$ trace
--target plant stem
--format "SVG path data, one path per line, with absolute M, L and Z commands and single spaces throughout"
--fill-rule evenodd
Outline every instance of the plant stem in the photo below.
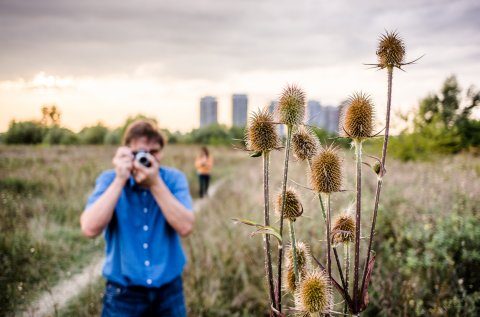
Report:
M 359 278 L 360 260 L 359 262 L 360 254 L 360 240 L 361 234 L 360 230 L 361 224 L 361 173 L 362 157 L 361 159 L 362 151 L 362 142 L 358 140 L 354 140 L 354 144 L 356 152 L 355 158 L 356 162 L 356 210 L 355 233 L 355 244 L 354 267 L 354 275 L 353 296 L 353 300 L 356 312 L 359 308 L 359 296 L 358 292 Z
M 268 280 L 270 301 L 274 308 L 275 306 L 275 302 L 274 289 L 273 278 L 272 263 L 270 241 L 270 236 L 267 234 L 264 235 L 265 268 Z M 270 226 L 269 195 L 269 151 L 265 151 L 263 154 L 263 172 L 264 180 L 263 178 L 264 192 L 264 222 L 265 226 Z
M 289 220 L 289 225 L 291 241 L 293 257 L 294 271 L 295 281 L 295 285 L 298 285 L 299 281 L 298 263 L 297 256 L 296 240 L 295 237 L 294 224 L 292 220 L 290 218 Z
M 387 153 L 389 136 L 389 129 L 391 106 L 392 93 L 393 75 L 393 67 L 388 67 L 387 70 L 388 81 L 387 102 L 386 120 L 384 140 L 382 149 L 382 153 L 380 171 L 379 176 L 377 179 L 377 183 L 372 221 L 367 252 L 367 256 L 364 270 L 363 275 L 362 282 L 361 299 L 364 295 L 363 293 L 365 288 L 364 286 L 366 278 L 368 266 L 370 259 L 371 252 L 378 210 L 380 195 L 382 187 L 384 173 L 385 171 L 385 165 Z
M 344 256 L 345 276 L 345 290 L 348 294 L 349 290 L 349 280 L 350 260 L 350 256 L 349 252 L 350 244 L 348 241 L 345 245 L 344 243 Z M 347 314 L 348 310 L 348 305 L 349 304 L 345 303 L 344 312 L 344 314 Z
M 327 198 L 327 213 L 326 217 L 327 223 L 327 269 L 329 277 L 331 283 L 332 276 L 331 259 L 331 195 L 332 194 L 328 193 L 326 194 Z
M 291 138 L 292 132 L 292 126 L 287 124 L 287 135 L 285 153 L 284 165 L 282 187 L 282 206 L 280 215 L 280 236 L 283 238 L 283 216 L 285 208 L 285 199 L 286 187 L 288 172 L 288 165 L 289 159 Z M 278 306 L 277 308 L 280 313 L 281 311 L 281 301 L 282 295 L 281 297 L 282 289 L 281 285 L 282 283 L 282 270 L 283 250 L 284 248 L 283 243 L 283 239 L 279 246 L 279 253 L 277 271 L 278 269 L 277 290 L 277 300 Z

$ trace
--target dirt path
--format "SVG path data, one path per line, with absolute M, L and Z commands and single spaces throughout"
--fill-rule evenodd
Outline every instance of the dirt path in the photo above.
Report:
M 24 317 L 37 316 L 55 316 L 57 311 L 59 311 L 72 299 L 79 295 L 85 287 L 86 287 L 100 276 L 104 259 L 103 254 L 101 257 L 93 259 L 90 264 L 85 267 L 81 272 L 74 275 L 68 279 L 59 283 L 53 287 L 50 291 L 46 291 L 33 303 L 19 315 Z M 208 197 L 203 199 L 198 199 L 193 202 L 193 209 L 195 213 L 200 212 L 209 199 L 215 195 L 218 189 L 226 180 L 226 177 L 214 183 L 209 189 Z

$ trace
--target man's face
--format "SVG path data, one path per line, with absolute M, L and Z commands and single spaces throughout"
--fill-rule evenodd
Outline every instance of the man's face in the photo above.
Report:
M 162 157 L 161 147 L 158 143 L 154 141 L 149 141 L 146 137 L 142 137 L 137 139 L 133 139 L 130 143 L 129 147 L 133 153 L 135 153 L 141 150 L 148 152 L 155 158 L 159 164 Z
M 130 142 L 129 147 L 133 153 L 137 152 L 141 150 L 145 151 L 150 153 L 157 162 L 157 164 L 152 164 L 155 166 L 159 166 L 162 155 L 161 149 L 161 145 L 154 141 L 149 141 L 146 137 L 142 137 L 137 139 L 134 139 Z M 136 182 L 141 186 L 148 187 L 148 183 L 149 181 L 145 173 L 139 170 L 134 167 L 132 173 L 134 177 Z

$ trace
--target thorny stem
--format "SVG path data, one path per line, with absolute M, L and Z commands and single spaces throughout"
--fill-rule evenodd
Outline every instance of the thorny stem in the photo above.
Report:
M 267 276 L 269 288 L 269 294 L 271 303 L 275 307 L 274 302 L 275 304 L 274 288 L 273 279 L 272 262 L 270 242 L 270 236 L 265 233 L 264 238 L 265 267 Z M 263 179 L 264 187 L 264 222 L 265 226 L 270 226 L 269 207 L 269 151 L 265 151 L 263 154 L 263 171 L 264 181 Z
M 345 290 L 348 294 L 349 290 L 349 280 L 350 260 L 350 253 L 349 255 L 350 244 L 348 241 L 345 245 L 344 243 L 344 256 L 345 276 Z M 347 314 L 348 310 L 348 304 L 346 303 L 345 302 L 344 313 Z
M 365 297 L 363 293 L 365 288 L 364 286 L 366 278 L 368 266 L 370 259 L 371 252 L 373 239 L 375 228 L 380 196 L 385 168 L 389 136 L 389 127 L 391 107 L 392 92 L 393 72 L 393 67 L 387 67 L 388 81 L 387 102 L 386 121 L 384 139 L 382 150 L 381 164 L 379 176 L 377 180 L 377 183 L 372 221 L 370 233 L 366 259 L 365 266 L 363 274 L 362 283 L 361 298 Z
M 289 159 L 291 138 L 292 132 L 292 126 L 287 124 L 287 135 L 285 151 L 285 155 L 283 175 L 282 190 L 282 206 L 280 215 L 280 236 L 283 238 L 283 216 L 285 208 L 285 199 L 286 187 L 288 172 L 288 165 Z M 282 289 L 281 285 L 282 283 L 282 273 L 283 247 L 283 239 L 280 243 L 279 248 L 278 267 L 277 265 L 278 272 L 277 287 L 277 301 L 278 305 L 277 309 L 281 312 L 281 301 L 282 295 L 281 297 Z
M 327 213 L 326 217 L 327 221 L 327 269 L 329 277 L 330 283 L 331 283 L 332 276 L 331 259 L 331 197 L 330 199 L 331 195 L 332 194 L 328 193 L 326 194 L 327 198 Z
M 353 296 L 353 300 L 356 312 L 359 308 L 359 296 L 358 292 L 359 278 L 360 260 L 359 262 L 360 254 L 360 239 L 361 235 L 360 231 L 361 221 L 361 173 L 362 157 L 361 159 L 362 151 L 362 142 L 359 140 L 354 140 L 354 144 L 356 152 L 355 158 L 356 162 L 356 211 L 355 234 L 355 243 L 354 266 L 354 275 Z
M 295 285 L 298 285 L 299 281 L 298 263 L 297 256 L 297 252 L 295 235 L 294 226 L 293 222 L 295 222 L 290 219 L 289 220 L 289 225 L 292 248 L 293 258 L 294 269 Z

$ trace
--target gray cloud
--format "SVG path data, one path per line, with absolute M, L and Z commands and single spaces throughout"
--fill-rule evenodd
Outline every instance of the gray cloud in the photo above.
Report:
M 386 29 L 397 29 L 416 52 L 427 52 L 434 55 L 434 60 L 455 58 L 443 54 L 451 48 L 468 46 L 461 63 L 477 63 L 480 52 L 480 3 L 475 0 L 446 1 L 440 0 L 368 1 L 370 2 L 303 0 L 296 1 L 278 0 L 255 0 L 229 1 L 225 0 L 157 1 L 90 1 L 42 0 L 32 1 L 0 0 L 0 40 L 2 44 L 0 51 L 0 79 L 28 77 L 39 71 L 65 76 L 106 75 L 117 73 L 133 73 L 140 65 L 162 65 L 151 69 L 152 75 L 180 78 L 220 78 L 231 73 L 258 70 L 274 70 L 374 61 L 376 37 Z

